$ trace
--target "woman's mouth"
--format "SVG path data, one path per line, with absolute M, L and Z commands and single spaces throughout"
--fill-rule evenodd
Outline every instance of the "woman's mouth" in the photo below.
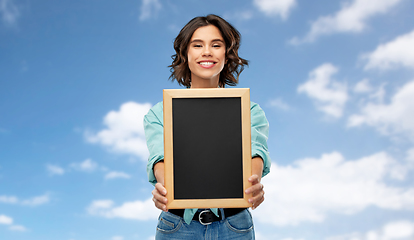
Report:
M 198 63 L 200 64 L 199 65 L 204 68 L 209 68 L 213 67 L 216 63 L 217 62 L 207 61 L 202 61 Z

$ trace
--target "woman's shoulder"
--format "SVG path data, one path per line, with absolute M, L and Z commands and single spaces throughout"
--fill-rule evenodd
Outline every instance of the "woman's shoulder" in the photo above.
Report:
M 263 111 L 259 104 L 254 102 L 250 101 L 250 109 L 253 110 L 258 110 L 261 111 L 259 110 Z
M 152 107 L 150 109 L 146 115 L 146 116 L 153 115 L 158 116 L 162 116 L 163 112 L 163 102 L 161 102 L 163 101 L 159 102 Z
M 163 107 L 163 101 L 161 101 L 157 103 L 150 109 L 158 110 L 161 109 L 162 111 Z
M 267 121 L 266 115 L 264 111 L 260 106 L 260 105 L 254 102 L 250 102 L 250 109 L 252 120 L 254 119 L 257 120 L 259 119 L 261 121 Z

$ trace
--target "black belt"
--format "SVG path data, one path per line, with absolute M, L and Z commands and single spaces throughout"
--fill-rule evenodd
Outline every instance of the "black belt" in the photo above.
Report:
M 222 214 L 220 210 L 218 211 L 219 215 L 219 217 L 218 217 L 209 209 L 207 209 L 203 211 L 197 211 L 194 216 L 192 220 L 198 221 L 202 224 L 204 225 L 208 225 L 215 221 L 219 221 L 223 219 Z M 223 209 L 224 213 L 224 218 L 227 218 L 237 214 L 246 209 L 247 208 L 225 208 Z M 169 212 L 178 216 L 183 217 L 184 215 L 184 209 L 170 209 Z

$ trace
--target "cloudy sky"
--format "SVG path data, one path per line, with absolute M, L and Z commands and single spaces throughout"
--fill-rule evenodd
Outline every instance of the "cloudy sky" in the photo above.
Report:
M 86 0 L 58 1 L 0 0 L 0 240 L 117 240 L 154 239 L 158 213 L 151 200 L 152 187 L 147 180 L 145 168 L 148 154 L 145 144 L 142 119 L 150 107 L 162 100 L 162 89 L 181 87 L 168 80 L 173 40 L 182 26 L 195 16 L 216 13 L 231 22 L 242 34 L 241 56 L 250 61 L 250 66 L 242 73 L 239 86 L 251 88 L 251 100 L 261 105 L 270 123 L 269 148 L 272 160 L 271 173 L 263 179 L 267 200 L 253 213 L 258 240 L 414 240 L 414 13 L 414 2 L 409 0 L 322 0 L 318 1 L 288 0 L 177 1 L 169 0 Z

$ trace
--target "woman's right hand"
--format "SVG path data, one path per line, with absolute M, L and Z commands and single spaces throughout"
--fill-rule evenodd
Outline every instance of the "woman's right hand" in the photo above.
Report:
M 154 202 L 156 207 L 161 210 L 167 212 L 168 210 L 166 205 L 168 201 L 166 197 L 167 192 L 165 188 L 160 182 L 156 183 L 154 190 L 152 191 L 153 199 Z

